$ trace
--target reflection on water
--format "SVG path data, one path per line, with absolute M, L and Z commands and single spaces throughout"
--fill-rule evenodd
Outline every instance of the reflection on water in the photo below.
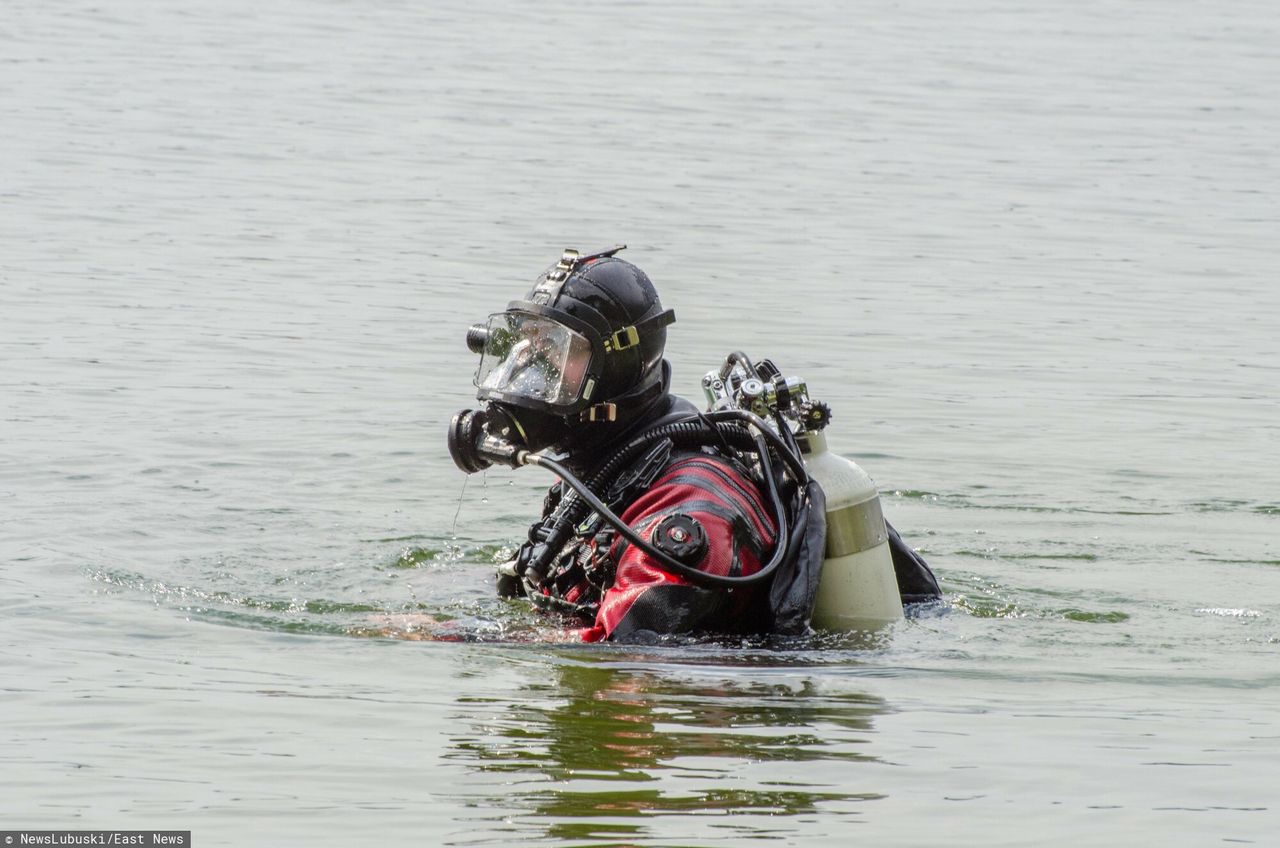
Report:
M 821 811 L 825 816 L 854 814 L 859 803 L 884 797 L 868 788 L 872 779 L 859 780 L 854 768 L 876 761 L 865 749 L 876 716 L 887 711 L 882 699 L 856 692 L 819 693 L 811 680 L 780 674 L 764 680 L 743 676 L 741 666 L 704 680 L 647 668 L 620 667 L 616 663 L 561 659 L 534 668 L 546 678 L 530 680 L 507 699 L 458 698 L 455 720 L 464 729 L 451 739 L 449 759 L 466 764 L 482 783 L 498 791 L 477 804 L 503 815 L 482 818 L 510 838 L 513 831 L 555 839 L 595 839 L 662 834 L 664 829 L 655 817 L 681 817 L 680 834 L 695 826 L 683 817 L 707 817 L 708 826 L 751 837 L 793 831 L 798 824 L 788 818 Z M 473 803 L 486 793 L 468 785 L 466 793 Z M 489 841 L 474 833 L 466 844 Z M 692 671 L 703 676 L 710 670 L 701 665 Z

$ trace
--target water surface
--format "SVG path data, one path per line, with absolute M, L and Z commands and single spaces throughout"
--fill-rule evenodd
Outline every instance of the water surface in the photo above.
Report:
M 200 845 L 343 844 L 399 839 L 439 844 L 847 844 L 851 837 L 886 845 L 1270 844 L 1280 827 L 1271 785 L 1280 748 L 1277 262 L 1280 12 L 1269 2 L 950 3 L 621 5 L 399 3 L 45 4 L 16 0 L 0 33 L 0 536 L 4 729 L 0 736 L 0 810 L 8 827 L 192 829 Z M 443 450 L 444 423 L 472 398 L 463 330 L 519 293 L 562 249 L 623 241 L 677 313 L 668 351 L 684 395 L 732 348 L 771 357 L 835 408 L 830 442 L 877 477 L 889 517 L 937 569 L 948 612 L 908 621 L 880 639 L 826 638 L 803 645 L 702 645 L 651 649 L 555 644 L 556 626 L 492 595 L 491 567 L 518 543 L 548 481 L 535 468 L 462 479 Z M 423 615 L 466 641 L 416 641 Z

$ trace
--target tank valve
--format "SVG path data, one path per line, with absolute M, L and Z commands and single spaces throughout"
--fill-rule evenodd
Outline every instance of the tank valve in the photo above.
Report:
M 820 401 L 805 402 L 801 407 L 801 413 L 800 417 L 802 429 L 808 431 L 820 431 L 829 425 L 832 415 L 830 407 L 827 403 Z

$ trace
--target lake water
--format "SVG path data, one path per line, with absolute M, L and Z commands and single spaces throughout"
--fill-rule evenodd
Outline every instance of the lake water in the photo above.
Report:
M 1038 3 L 948 2 L 625 4 L 405 2 L 8 2 L 0 19 L 0 816 L 4 827 L 191 829 L 197 845 L 694 845 L 737 844 L 958 846 L 1278 844 L 1280 744 L 1280 253 L 1280 7 L 1269 0 Z M 889 518 L 932 563 L 947 593 L 947 614 L 907 621 L 879 639 L 827 638 L 785 650 L 717 645 L 645 649 L 554 644 L 549 623 L 493 596 L 491 569 L 520 539 L 550 478 L 534 468 L 463 479 L 444 451 L 444 424 L 472 399 L 464 328 L 521 293 L 561 249 L 617 243 L 651 275 L 679 319 L 668 335 L 677 391 L 697 398 L 699 377 L 737 347 L 800 375 L 836 410 L 829 441 L 878 479 Z M 423 614 L 471 641 L 414 641 Z

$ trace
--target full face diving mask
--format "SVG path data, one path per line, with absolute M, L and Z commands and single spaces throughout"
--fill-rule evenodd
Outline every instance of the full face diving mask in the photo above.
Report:
M 535 314 L 519 309 L 491 315 L 483 330 L 476 326 L 468 335 L 468 340 L 475 339 L 481 359 L 474 378 L 478 399 L 508 402 L 519 406 L 567 415 L 579 410 L 584 402 L 589 400 L 595 386 L 587 374 L 592 358 L 592 344 L 587 335 L 547 316 Z
M 512 301 L 504 312 L 491 314 L 486 322 L 472 326 L 467 334 L 467 346 L 481 357 L 474 378 L 478 399 L 487 403 L 481 411 L 464 410 L 455 415 L 449 431 L 449 449 L 456 464 L 469 474 L 497 461 L 510 464 L 515 450 L 540 450 L 566 438 L 578 423 L 613 420 L 616 409 L 609 401 L 592 403 L 612 376 L 616 383 L 617 355 L 637 347 L 645 328 L 670 324 L 675 314 L 656 305 L 636 321 L 614 322 L 594 308 L 568 295 L 566 302 L 574 312 L 559 307 L 561 291 L 575 270 L 588 262 L 615 254 L 621 246 L 586 256 L 566 249 L 559 263 L 543 275 L 525 300 Z
M 481 410 L 465 410 L 455 415 L 449 431 L 449 448 L 454 461 L 463 470 L 471 474 L 495 462 L 514 464 L 518 450 L 536 451 L 553 444 L 569 435 L 569 411 L 580 406 L 591 352 L 590 342 L 581 334 L 543 316 L 512 310 L 491 315 L 487 323 L 473 326 L 467 334 L 468 346 L 481 357 L 474 378 L 478 399 L 487 402 Z

